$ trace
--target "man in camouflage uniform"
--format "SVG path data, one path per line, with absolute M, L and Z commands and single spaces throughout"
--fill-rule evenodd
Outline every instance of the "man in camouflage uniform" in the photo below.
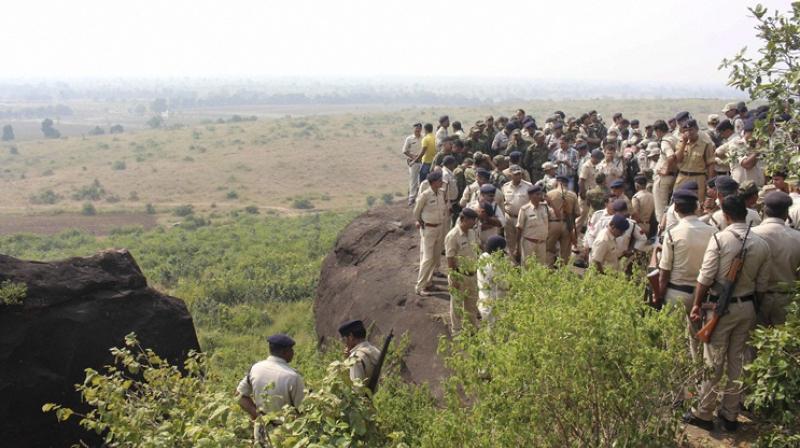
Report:
M 529 173 L 531 182 L 536 182 L 544 177 L 544 172 L 541 167 L 543 163 L 547 162 L 549 153 L 545 140 L 545 134 L 541 131 L 536 131 L 533 136 L 534 141 L 526 150 L 523 157 L 522 165 Z

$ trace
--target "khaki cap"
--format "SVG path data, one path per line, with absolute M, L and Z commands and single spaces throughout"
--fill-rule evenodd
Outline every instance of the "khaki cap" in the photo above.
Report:
M 731 102 L 726 104 L 725 105 L 721 112 L 724 113 L 726 113 L 730 111 L 738 110 L 737 107 L 737 103 Z

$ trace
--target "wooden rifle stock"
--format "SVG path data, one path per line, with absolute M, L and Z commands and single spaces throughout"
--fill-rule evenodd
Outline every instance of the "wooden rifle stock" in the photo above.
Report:
M 714 331 L 719 321 L 720 317 L 715 311 L 711 319 L 709 319 L 701 329 L 697 332 L 696 337 L 699 341 L 706 343 L 710 342 L 710 338 Z

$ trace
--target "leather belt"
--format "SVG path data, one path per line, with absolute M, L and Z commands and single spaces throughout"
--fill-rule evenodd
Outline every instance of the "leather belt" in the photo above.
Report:
M 749 295 L 736 297 L 732 297 L 729 302 L 737 302 L 741 303 L 755 300 L 755 296 L 752 294 Z M 719 300 L 719 296 L 710 295 L 709 297 L 709 301 L 715 303 Z
M 537 239 L 525 237 L 523 237 L 524 239 L 533 243 L 537 243 L 537 244 L 546 242 L 546 240 Z
M 667 285 L 668 288 L 674 289 L 678 291 L 684 292 L 688 294 L 693 294 L 696 287 L 692 286 L 684 285 L 679 285 L 669 282 Z
M 432 223 L 424 223 L 426 227 L 432 227 L 434 228 L 439 226 L 441 224 L 439 223 L 434 224 Z
M 686 176 L 699 176 L 707 174 L 704 172 L 694 172 L 680 171 L 679 169 L 679 173 Z
M 506 214 L 514 218 L 517 218 L 518 216 L 518 214 L 512 214 L 507 212 Z

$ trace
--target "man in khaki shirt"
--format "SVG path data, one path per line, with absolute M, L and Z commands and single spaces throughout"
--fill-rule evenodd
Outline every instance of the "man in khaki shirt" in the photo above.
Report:
M 558 185 L 556 189 L 550 190 L 546 195 L 546 201 L 553 215 L 549 222 L 547 241 L 548 265 L 554 265 L 556 258 L 556 245 L 558 245 L 561 262 L 564 266 L 569 262 L 574 233 L 575 220 L 579 214 L 577 195 L 568 189 L 569 180 L 566 176 L 560 175 L 556 177 Z
M 677 172 L 675 157 L 675 149 L 677 145 L 677 139 L 670 133 L 667 123 L 662 120 L 657 120 L 654 124 L 654 133 L 659 143 L 660 153 L 658 161 L 655 167 L 653 188 L 655 213 L 657 221 L 661 223 L 674 187 Z
M 780 191 L 774 191 L 764 196 L 764 212 L 765 218 L 760 225 L 752 228 L 752 232 L 764 239 L 769 246 L 772 263 L 768 290 L 759 305 L 758 316 L 758 323 L 767 326 L 785 324 L 786 308 L 793 294 L 794 285 L 800 278 L 798 271 L 800 267 L 800 233 L 785 225 L 789 209 L 792 205 L 792 198 L 787 194 Z
M 528 258 L 535 257 L 536 260 L 543 265 L 547 265 L 547 256 L 546 245 L 549 228 L 549 213 L 547 205 L 542 202 L 543 196 L 543 188 L 539 185 L 535 185 L 528 188 L 529 203 L 520 208 L 518 219 L 516 223 L 517 231 L 520 239 L 518 243 L 518 253 L 513 255 L 520 259 L 520 265 L 524 266 Z
M 420 262 L 418 279 L 415 290 L 417 294 L 428 295 L 433 291 L 431 282 L 434 271 L 439 267 L 444 238 L 444 230 L 448 227 L 449 214 L 449 207 L 442 188 L 443 183 L 441 171 L 435 171 L 428 174 L 427 179 L 430 188 L 421 191 L 414 207 L 414 217 L 420 232 L 421 239 L 420 246 Z
M 631 209 L 632 213 L 631 217 L 639 224 L 646 235 L 650 237 L 651 225 L 655 208 L 653 194 L 646 189 L 648 179 L 644 176 L 637 176 L 634 180 L 636 191 L 631 201 L 632 208 Z
M 756 323 L 754 300 L 760 299 L 768 291 L 771 270 L 770 247 L 760 236 L 750 232 L 745 243 L 746 255 L 728 306 L 728 311 L 720 320 L 708 343 L 704 343 L 704 360 L 711 373 L 703 382 L 699 395 L 699 404 L 684 416 L 684 422 L 708 429 L 713 427 L 712 419 L 716 408 L 720 391 L 723 395 L 718 413 L 728 431 L 735 431 L 738 426 L 736 421 L 740 410 L 741 387 L 738 383 L 742 373 L 746 344 Z M 733 261 L 740 252 L 748 227 L 745 223 L 747 209 L 743 200 L 736 196 L 727 196 L 722 203 L 723 214 L 729 225 L 722 231 L 714 235 L 709 242 L 697 279 L 693 306 L 690 316 L 695 322 L 700 322 L 704 314 L 707 320 L 713 316 L 713 309 L 702 310 L 701 305 L 707 299 L 713 303 L 722 294 L 726 276 Z M 727 374 L 727 384 L 721 389 L 718 384 L 723 374 Z
M 505 205 L 504 209 L 506 216 L 504 228 L 509 252 L 513 254 L 517 252 L 518 237 L 516 233 L 516 224 L 520 208 L 528 202 L 528 197 L 527 190 L 533 185 L 529 182 L 523 180 L 522 169 L 519 165 L 511 165 L 510 170 L 512 175 L 511 180 L 502 186 L 502 192 L 504 197 Z
M 673 194 L 673 203 L 680 220 L 675 226 L 665 231 L 660 262 L 658 266 L 660 271 L 658 293 L 654 297 L 654 304 L 658 305 L 665 302 L 669 305 L 682 307 L 686 316 L 690 355 L 694 361 L 699 354 L 700 345 L 694 336 L 701 328 L 700 324 L 688 318 L 693 304 L 693 295 L 697 277 L 709 242 L 716 230 L 712 227 L 701 222 L 695 214 L 697 203 L 697 193 L 688 189 L 678 189 Z
M 363 321 L 359 320 L 350 320 L 340 325 L 338 331 L 345 346 L 345 356 L 349 359 L 355 359 L 354 363 L 350 368 L 350 378 L 352 381 L 361 380 L 366 384 L 372 376 L 380 358 L 380 350 L 369 342 L 366 338 L 367 334 Z
M 675 183 L 676 190 L 685 182 L 692 180 L 696 181 L 699 187 L 698 194 L 698 200 L 701 204 L 705 197 L 706 180 L 715 176 L 715 146 L 706 133 L 700 133 L 696 120 L 690 119 L 681 126 L 681 138 L 677 145 L 675 153 L 675 159 L 678 169 L 678 173 Z
M 591 152 L 590 159 L 581 165 L 579 172 L 579 178 L 578 183 L 579 187 L 580 207 L 581 214 L 577 224 L 579 229 L 586 227 L 591 207 L 587 197 L 587 192 L 596 187 L 595 177 L 597 172 L 597 166 L 604 157 L 603 153 L 600 149 L 596 149 Z
M 627 231 L 630 226 L 629 222 L 624 216 L 618 215 L 614 215 L 608 223 L 607 227 L 601 231 L 597 238 L 593 241 L 590 258 L 591 265 L 594 265 L 598 272 L 602 274 L 606 272 L 606 269 L 619 270 L 620 266 L 619 260 L 622 254 L 616 242 L 617 238 Z
M 477 268 L 476 263 L 478 255 L 479 243 L 477 235 L 474 229 L 478 216 L 476 212 L 470 208 L 465 208 L 460 214 L 458 224 L 450 230 L 445 238 L 445 254 L 449 270 L 448 275 L 448 282 L 450 289 L 450 309 L 451 331 L 454 335 L 461 327 L 461 315 L 465 314 L 473 326 L 477 328 L 479 312 L 477 306 L 478 293 L 476 275 Z
M 615 141 L 609 140 L 607 139 L 604 143 L 604 158 L 596 167 L 596 171 L 605 174 L 606 178 L 606 186 L 610 187 L 613 182 L 622 178 L 624 171 L 624 167 L 622 159 L 616 157 L 617 147 Z

